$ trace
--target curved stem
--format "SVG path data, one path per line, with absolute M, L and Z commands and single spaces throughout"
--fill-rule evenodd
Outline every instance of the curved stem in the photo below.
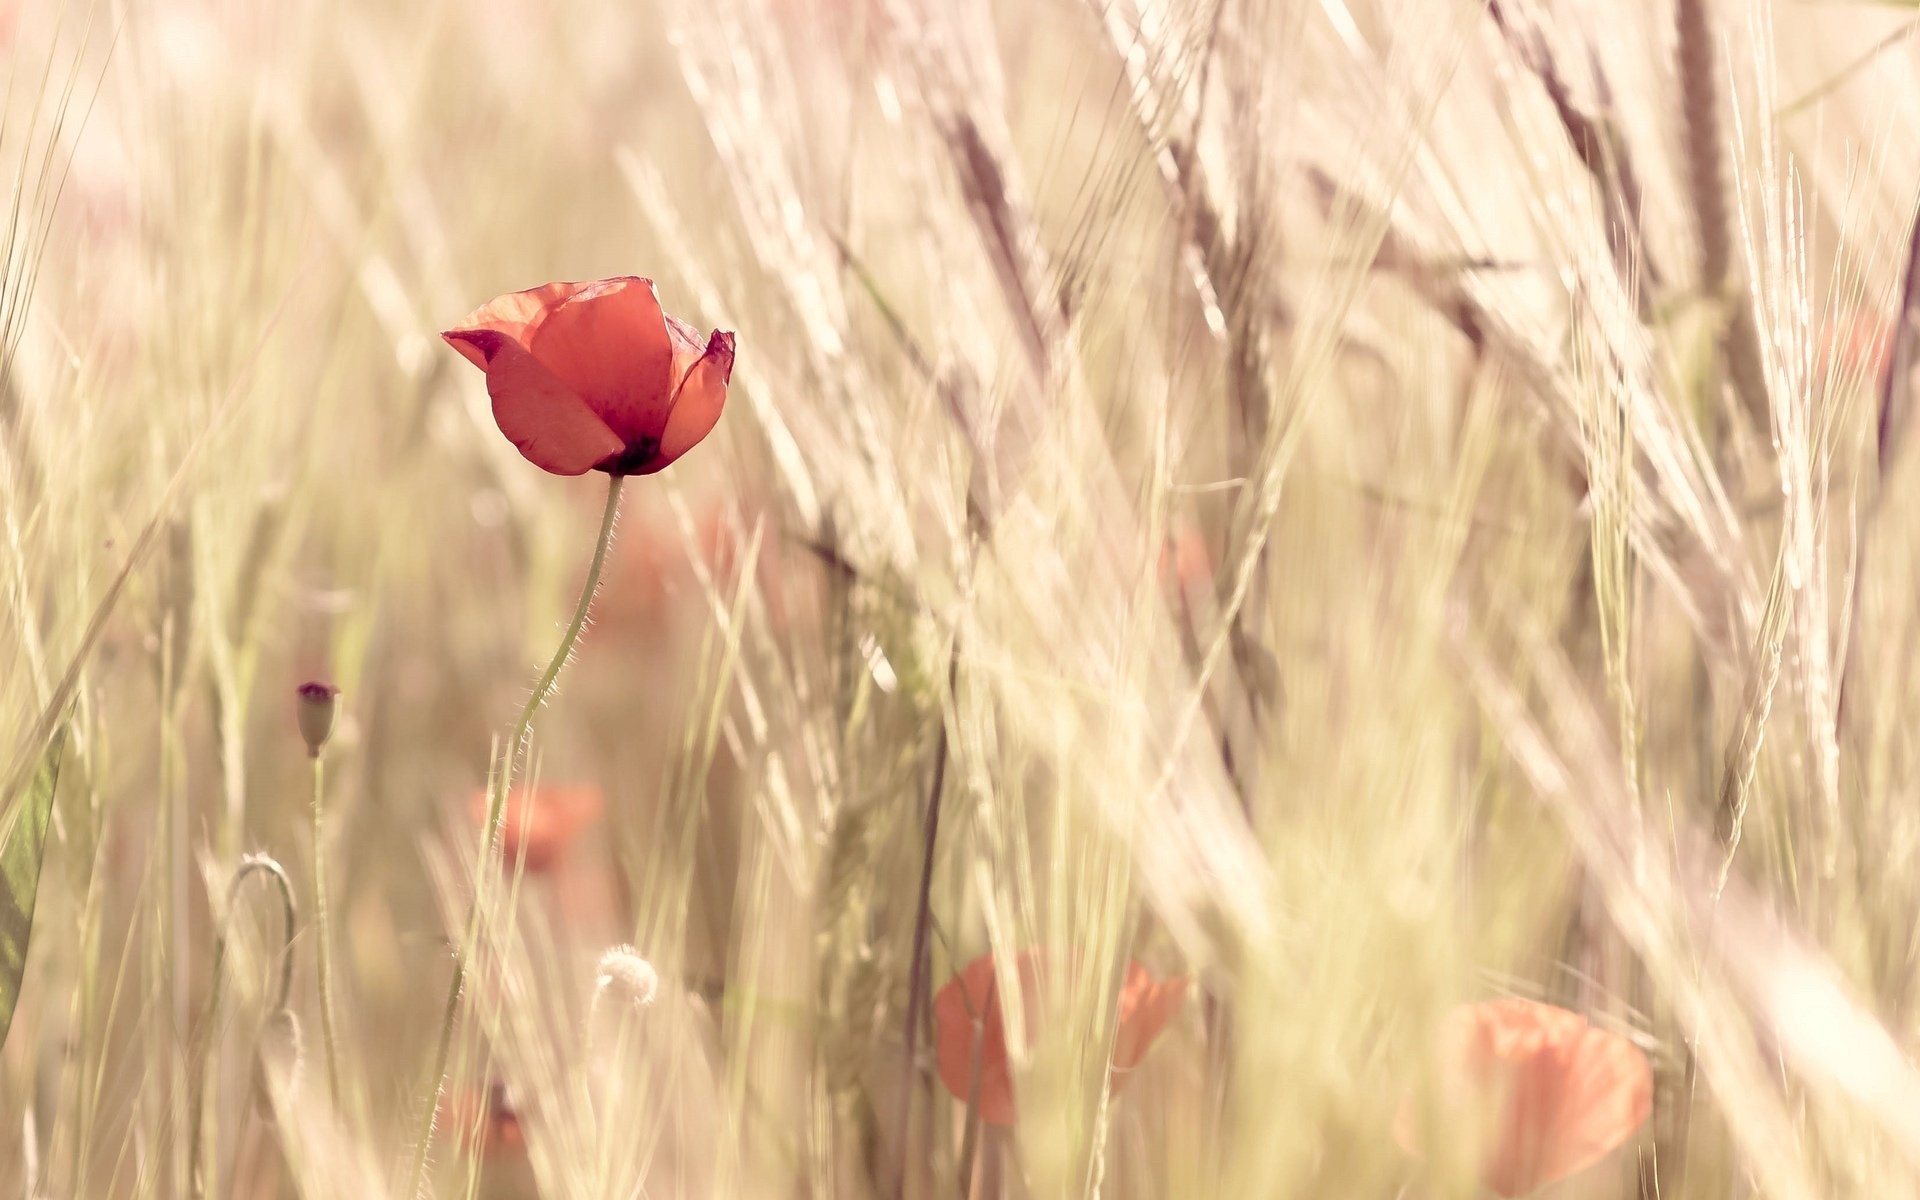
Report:
M 337 1047 L 338 1043 L 331 964 L 331 939 L 326 899 L 325 848 L 323 813 L 323 757 L 317 753 L 311 757 L 312 792 L 311 799 L 313 847 L 312 877 L 316 943 L 315 947 L 322 1028 L 323 1052 L 331 1102 L 337 1114 L 341 1114 L 341 1092 Z
M 189 1144 L 192 1163 L 190 1178 L 194 1197 L 206 1195 L 205 1162 L 203 1139 L 205 1097 L 209 1082 L 208 1073 L 214 1039 L 214 1022 L 223 991 L 224 964 L 228 947 L 228 927 L 241 887 L 253 873 L 263 872 L 273 879 L 282 902 L 283 930 L 282 962 L 275 1008 L 284 1009 L 290 994 L 293 959 L 292 949 L 297 919 L 292 885 L 280 863 L 265 855 L 249 855 L 243 858 L 231 879 L 215 951 L 209 992 L 196 1037 L 201 1093 L 193 1101 Z
M 551 691 L 583 628 L 599 583 L 614 527 L 624 475 L 612 474 L 610 479 L 600 530 L 576 611 L 557 649 L 523 709 L 492 782 L 487 823 L 463 940 L 458 948 L 442 1016 L 431 1083 L 420 1118 L 406 1196 L 419 1197 L 423 1183 L 434 1130 L 434 1120 L 447 1076 L 453 1034 L 468 966 L 477 943 L 486 895 L 493 876 L 504 813 L 516 763 L 525 745 L 535 715 Z

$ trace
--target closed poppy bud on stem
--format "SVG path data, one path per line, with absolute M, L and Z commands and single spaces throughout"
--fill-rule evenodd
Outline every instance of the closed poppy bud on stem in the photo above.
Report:
M 312 757 L 319 757 L 330 739 L 335 722 L 339 689 L 325 682 L 311 681 L 298 686 L 296 712 L 298 727 Z

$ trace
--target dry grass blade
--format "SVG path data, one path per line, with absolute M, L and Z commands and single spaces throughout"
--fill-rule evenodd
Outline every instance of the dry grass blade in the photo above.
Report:
M 18 1001 L 30 947 L 48 829 L 51 823 L 66 740 L 64 730 L 56 734 L 46 748 L 25 797 L 0 836 L 0 1045 L 4 1045 Z
M 1750 683 L 1726 749 L 1719 798 L 1714 811 L 1714 836 L 1723 852 L 1717 887 L 1724 889 L 1737 852 L 1753 788 L 1762 745 L 1780 677 L 1783 646 L 1790 625 L 1784 557 L 1776 566 L 1759 626 L 1759 640 L 1753 648 L 1753 663 L 1748 672 Z
M 209 422 L 187 448 L 157 500 L 154 511 L 141 528 L 121 564 L 94 605 L 77 644 L 35 720 L 16 745 L 15 760 L 0 784 L 0 797 L 13 797 L 33 770 L 40 752 L 73 699 L 88 661 L 103 635 L 131 579 L 153 552 L 177 505 L 185 494 L 203 447 L 207 446 L 245 392 L 249 377 L 244 368 L 216 407 Z M 277 308 L 254 351 L 256 359 L 264 350 L 279 315 Z M 0 812 L 0 819 L 6 819 L 8 812 Z

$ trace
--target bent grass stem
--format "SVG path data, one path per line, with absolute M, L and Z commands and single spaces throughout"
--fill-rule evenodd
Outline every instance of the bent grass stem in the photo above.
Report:
M 266 874 L 275 885 L 282 903 L 283 931 L 280 969 L 274 1009 L 285 1009 L 291 990 L 294 942 L 297 917 L 292 885 L 280 863 L 265 855 L 248 855 L 242 859 L 231 880 L 215 946 L 208 996 L 195 1035 L 195 1058 L 200 1087 L 192 1102 L 189 1137 L 191 1194 L 197 1199 L 207 1194 L 205 1130 L 206 1096 L 211 1087 L 210 1065 L 216 1038 L 215 1023 L 223 993 L 224 973 L 232 917 L 243 884 L 255 873 Z
M 424 1100 L 406 1194 L 418 1198 L 424 1183 L 437 1110 L 446 1080 L 453 1035 L 469 963 L 478 941 L 480 924 L 498 850 L 500 834 L 516 761 L 524 750 L 535 714 L 547 698 L 581 634 L 598 587 L 613 532 L 624 475 L 612 474 L 610 478 L 601 524 L 587 576 L 574 614 L 557 649 L 524 705 L 492 783 L 485 837 L 480 853 L 464 936 L 458 948 L 442 1017 L 430 1088 Z

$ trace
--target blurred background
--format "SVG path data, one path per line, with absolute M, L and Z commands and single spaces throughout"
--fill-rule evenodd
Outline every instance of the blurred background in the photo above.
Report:
M 0 930 L 0 986 L 20 985 L 0 1061 L 0 1188 L 28 1197 L 407 1197 L 428 1110 L 427 1192 L 492 1197 L 1482 1197 L 1470 1166 L 1402 1151 L 1393 1114 L 1423 1087 L 1427 1031 L 1453 1004 L 1512 994 L 1574 1008 L 1646 1052 L 1654 1115 L 1626 1146 L 1543 1196 L 1880 1197 L 1920 1194 L 1918 645 L 1910 258 L 1920 164 L 1920 62 L 1912 4 L 1840 0 L 663 0 L 661 4 L 542 0 L 1 0 L 0 237 L 0 831 L 47 823 L 37 881 L 5 851 L 8 898 L 33 897 L 30 940 Z M 432 1103 L 443 1000 L 476 883 L 488 771 L 582 587 L 605 480 L 544 475 L 494 428 L 484 383 L 436 335 L 499 292 L 628 273 L 653 277 L 667 312 L 739 336 L 729 407 L 715 434 L 665 474 L 630 480 L 594 619 L 536 728 L 507 825 L 510 870 L 487 888 L 443 1098 Z M 931 995 L 971 959 L 1038 949 L 1059 963 L 1016 1022 L 1017 1120 L 983 1127 L 935 1074 Z M 1107 1086 L 1116 981 L 1126 963 L 1191 986 L 1123 1090 Z M 340 687 L 318 840 L 293 689 L 311 679 Z M 325 853 L 339 1085 L 323 1066 L 312 877 Z

